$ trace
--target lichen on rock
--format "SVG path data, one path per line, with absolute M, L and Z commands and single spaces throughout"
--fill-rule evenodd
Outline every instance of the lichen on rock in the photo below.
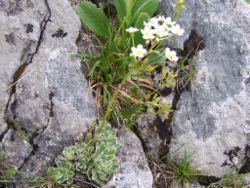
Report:
M 181 12 L 178 20 L 184 26 L 186 33 L 181 40 L 173 39 L 171 44 L 181 48 L 193 29 L 204 38 L 206 45 L 204 49 L 196 54 L 196 58 L 198 58 L 197 74 L 191 85 L 191 90 L 182 92 L 174 117 L 172 124 L 173 136 L 170 148 L 174 159 L 178 160 L 182 155 L 184 147 L 189 152 L 192 157 L 193 163 L 202 172 L 221 177 L 229 173 L 240 161 L 244 160 L 244 150 L 249 143 L 249 135 L 245 132 L 249 116 L 249 88 L 246 82 L 249 76 L 250 48 L 249 45 L 249 30 L 250 26 L 249 17 L 250 7 L 243 0 L 226 2 L 224 1 L 205 1 L 185 2 L 186 9 Z M 164 2 L 167 6 L 167 14 L 172 14 L 174 7 L 173 2 L 169 1 Z M 237 154 L 228 157 L 227 152 L 239 147 Z M 225 165 L 227 160 L 232 157 L 235 164 Z

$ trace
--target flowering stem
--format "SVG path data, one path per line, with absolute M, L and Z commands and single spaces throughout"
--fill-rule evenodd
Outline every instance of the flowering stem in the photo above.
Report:
M 134 39 L 134 34 L 130 37 L 132 37 L 132 42 L 133 46 L 135 46 Z

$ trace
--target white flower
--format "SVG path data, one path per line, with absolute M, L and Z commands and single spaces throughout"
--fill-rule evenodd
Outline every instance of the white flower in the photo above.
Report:
M 179 26 L 181 25 L 175 24 L 177 25 L 173 25 L 171 28 L 171 32 L 174 34 L 181 36 L 184 34 L 184 30 Z
M 158 18 L 154 17 L 150 19 L 149 23 L 151 27 L 155 27 L 158 26 Z
M 145 22 L 144 20 L 144 26 L 148 28 L 151 28 L 152 27 L 151 22 Z
M 172 21 L 171 17 L 167 17 L 166 19 L 165 17 L 164 24 L 168 26 L 172 26 L 175 22 Z
M 126 31 L 132 34 L 140 30 L 136 29 L 138 28 L 132 27 L 128 27 L 130 28 L 126 29 Z
M 165 53 L 165 57 L 169 60 L 175 62 L 179 61 L 178 60 L 178 58 L 175 51 L 172 51 L 168 48 L 166 48 Z
M 157 26 L 156 28 L 155 26 L 154 33 L 159 37 L 161 37 L 159 38 L 165 37 L 169 35 L 169 32 L 166 30 L 164 26 Z
M 167 17 L 164 22 L 164 26 L 167 31 L 171 31 L 172 26 L 176 23 L 173 21 L 172 21 L 171 17 Z
M 140 43 L 137 47 L 132 47 L 131 49 L 132 53 L 130 55 L 136 58 L 138 57 L 139 58 L 143 58 L 147 52 L 148 51 L 144 48 L 143 47 Z
M 166 18 L 164 16 L 160 16 L 156 19 L 158 20 L 158 25 L 163 25 L 165 21 Z
M 142 36 L 143 34 L 143 39 L 148 40 L 153 40 L 155 37 L 155 31 L 152 29 L 148 27 L 145 27 L 145 28 L 141 30 Z
M 151 18 L 148 22 L 144 22 L 144 26 L 147 27 L 151 28 L 155 28 L 164 24 L 165 20 L 165 17 L 163 16 L 158 16 L 160 17 L 155 17 Z

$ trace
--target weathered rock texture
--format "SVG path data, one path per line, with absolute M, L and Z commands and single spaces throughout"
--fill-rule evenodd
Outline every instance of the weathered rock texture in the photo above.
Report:
M 243 0 L 231 1 L 207 0 L 185 1 L 186 9 L 181 12 L 178 22 L 185 28 L 186 32 L 182 38 L 172 40 L 170 44 L 175 47 L 179 48 L 183 48 L 184 41 L 189 38 L 191 30 L 195 30 L 198 34 L 204 38 L 205 44 L 205 48 L 196 55 L 199 61 L 196 78 L 192 82 L 191 90 L 182 93 L 172 124 L 173 136 L 171 143 L 171 147 L 172 157 L 179 160 L 183 154 L 184 148 L 190 153 L 193 164 L 200 170 L 211 175 L 218 176 L 223 176 L 231 171 L 231 167 L 235 165 L 244 158 L 244 151 L 250 143 L 250 133 L 249 129 L 250 123 L 250 84 L 249 86 L 250 75 L 249 71 L 250 65 L 250 5 Z M 167 15 L 171 16 L 174 8 L 174 1 L 163 1 Z
M 152 188 L 153 184 L 153 176 L 151 171 L 149 167 L 148 166 L 148 162 L 143 150 L 142 147 L 140 140 L 138 139 L 134 133 L 129 130 L 125 128 L 122 128 L 119 132 L 119 142 L 121 146 L 118 153 L 118 157 L 120 158 L 120 168 L 119 170 L 107 184 L 107 185 L 103 186 L 103 188 L 114 188 L 112 187 L 119 188 Z
M 167 146 L 171 137 L 171 133 L 168 121 L 167 120 L 163 120 L 158 116 L 154 114 L 150 113 L 143 113 L 138 117 L 137 122 L 137 129 L 136 131 L 139 136 L 143 142 L 146 151 L 149 157 L 154 160 L 158 160 L 160 155 L 161 154 L 165 155 L 168 151 L 168 147 Z
M 159 120 L 161 119 L 156 120 L 156 115 L 148 113 L 146 113 L 140 115 L 137 120 L 137 127 L 138 133 L 143 141 L 147 150 L 148 155 L 154 159 L 158 158 L 159 157 L 159 153 L 162 145 L 162 141 L 158 133 L 157 128 L 157 122 L 161 121 Z M 164 126 L 161 122 L 159 126 Z
M 79 19 L 67 0 L 25 0 L 21 1 L 9 0 L 0 0 L 0 23 L 1 27 L 0 32 L 0 81 L 1 85 L 0 96 L 0 102 L 1 106 L 0 115 L 0 138 L 3 143 L 6 157 L 12 166 L 24 172 L 28 172 L 34 175 L 42 175 L 45 163 L 54 159 L 62 151 L 63 147 L 73 144 L 73 142 L 83 135 L 90 123 L 95 120 L 95 111 L 94 102 L 86 80 L 81 70 L 81 66 L 79 60 L 72 58 L 69 53 L 74 53 L 78 50 L 75 42 L 78 37 L 81 25 Z M 148 188 L 152 187 L 153 178 L 146 159 L 140 140 L 130 130 L 122 129 L 119 137 L 121 145 L 119 156 L 121 159 L 121 167 L 119 171 L 114 177 L 109 184 L 120 188 L 131 187 L 135 187 Z
M 2 140 L 4 147 L 6 156 L 12 165 L 18 169 L 36 174 L 41 173 L 46 160 L 51 161 L 62 151 L 63 147 L 73 143 L 77 139 L 84 134 L 87 128 L 88 124 L 95 120 L 95 111 L 93 99 L 85 78 L 81 71 L 80 62 L 70 56 L 70 53 L 75 53 L 77 49 L 75 42 L 78 36 L 80 25 L 79 19 L 67 0 L 55 0 L 51 1 L 43 0 L 26 0 L 22 1 L 2 0 L 0 3 L 0 23 L 1 27 L 0 34 L 1 57 L 0 64 L 0 78 L 1 86 L 0 101 L 2 106 L 0 114 Z M 22 137 L 23 133 L 25 133 L 26 140 Z

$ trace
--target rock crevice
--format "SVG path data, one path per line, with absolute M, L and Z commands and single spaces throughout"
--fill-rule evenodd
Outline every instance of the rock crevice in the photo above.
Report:
M 24 72 L 28 65 L 32 63 L 33 61 L 34 56 L 38 53 L 40 45 L 41 45 L 43 38 L 44 33 L 46 29 L 47 24 L 50 20 L 51 16 L 51 12 L 48 1 L 44 0 L 44 3 L 47 9 L 47 12 L 40 24 L 40 33 L 38 38 L 33 52 L 31 52 L 31 44 L 30 44 L 24 48 L 23 52 L 21 55 L 20 62 L 22 62 L 24 58 L 26 58 L 25 59 L 24 63 L 19 66 L 14 73 L 12 77 L 13 80 L 11 84 L 9 97 L 8 101 L 5 108 L 5 120 L 8 126 L 8 127 L 1 136 L 3 139 L 4 134 L 9 131 L 8 130 L 11 126 L 8 125 L 8 120 L 10 117 L 8 116 L 12 116 L 15 120 L 16 116 L 15 111 L 16 98 L 15 100 L 16 85 L 19 80 L 23 75 Z M 27 31 L 26 29 L 26 33 L 32 32 L 31 30 Z
M 10 93 L 0 93 L 8 97 L 5 108 L 2 112 L 3 122 L 8 123 L 5 127 L 1 127 L 2 140 L 6 157 L 16 169 L 38 175 L 42 173 L 44 168 L 45 160 L 50 161 L 60 154 L 63 147 L 71 144 L 81 136 L 82 136 L 87 129 L 87 125 L 92 122 L 95 118 L 94 102 L 84 77 L 81 72 L 80 62 L 70 57 L 68 52 L 74 52 L 77 50 L 75 43 L 80 27 L 80 22 L 67 0 L 60 1 L 47 1 L 49 0 L 40 1 L 34 0 L 28 1 L 35 6 L 27 7 L 27 1 L 18 4 L 20 11 L 16 14 L 9 15 L 6 11 L 7 5 L 11 2 L 7 0 L 0 5 L 0 17 L 3 22 L 3 29 L 0 33 L 0 37 L 6 37 L 6 34 L 12 33 L 13 43 L 6 41 L 4 48 L 12 49 L 0 54 L 3 60 L 0 64 L 3 67 L 5 62 L 9 62 L 8 67 L 4 67 L 1 71 L 10 71 L 2 74 L 9 74 L 8 80 L 1 77 L 1 83 L 7 85 L 6 80 L 11 82 Z M 51 37 L 59 28 L 62 28 L 69 33 L 63 38 Z M 12 126 L 10 120 L 14 120 L 19 129 Z M 61 19 L 65 13 L 68 15 L 66 19 Z M 4 23 L 14 22 L 7 27 Z M 5 99 L 1 95 L 1 100 Z M 35 163 L 38 168 L 34 168 Z

